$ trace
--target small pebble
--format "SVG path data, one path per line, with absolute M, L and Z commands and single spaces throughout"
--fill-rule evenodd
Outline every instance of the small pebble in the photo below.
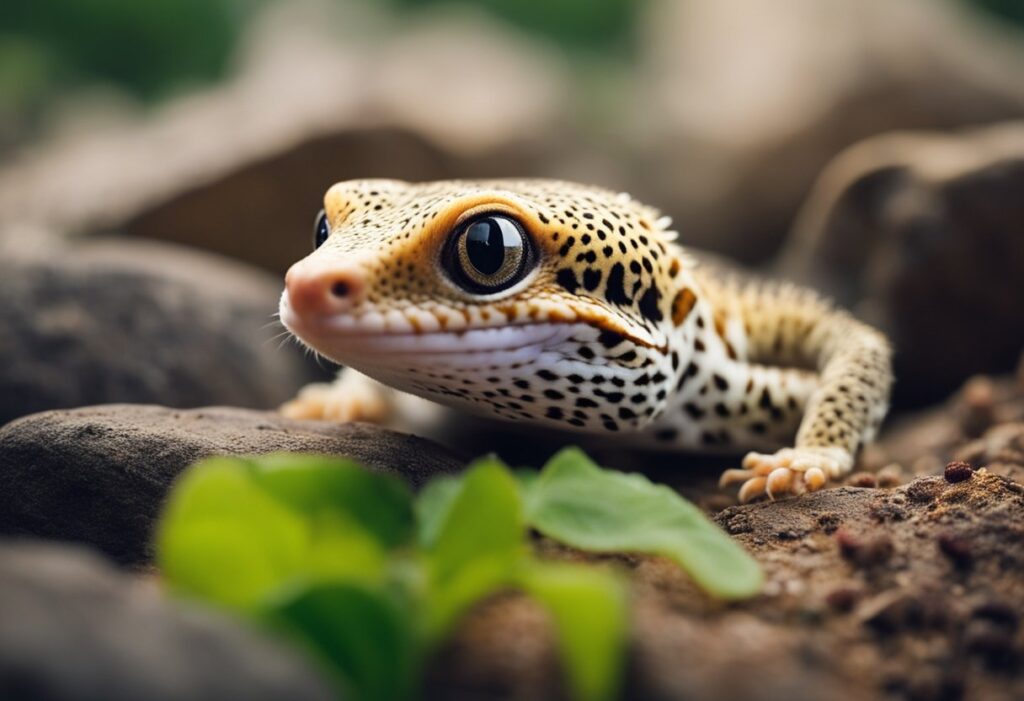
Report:
M 959 567 L 966 567 L 970 565 L 973 559 L 973 555 L 970 543 L 967 539 L 962 536 L 948 532 L 943 532 L 938 535 L 938 544 L 941 551 Z
M 1016 631 L 1019 623 L 1019 617 L 1017 611 L 1007 603 L 1002 601 L 992 600 L 978 605 L 972 612 L 973 617 L 990 621 L 1001 626 L 1011 632 Z
M 863 624 L 880 633 L 893 633 L 903 628 L 906 622 L 907 604 L 908 600 L 907 595 L 899 591 L 886 591 L 867 601 L 861 606 L 858 616 Z
M 850 531 L 845 528 L 839 528 L 835 534 L 835 538 L 842 556 L 848 559 L 852 559 L 861 548 L 861 542 Z
M 840 586 L 829 592 L 826 596 L 825 601 L 828 606 L 837 611 L 846 612 L 853 610 L 862 595 L 859 589 L 849 586 Z
M 893 551 L 893 545 L 891 540 L 887 535 L 882 535 L 868 539 L 859 538 L 845 528 L 839 528 L 836 533 L 836 539 L 841 555 L 846 559 L 859 566 L 869 566 L 879 564 L 889 559 Z
M 963 408 L 961 412 L 960 423 L 965 434 L 970 437 L 979 437 L 994 421 L 995 397 L 995 388 L 991 379 L 984 376 L 977 376 L 967 381 L 962 390 Z
M 970 479 L 973 475 L 974 470 L 969 463 L 962 461 L 955 461 L 947 464 L 944 470 L 944 476 L 946 480 L 951 483 L 958 483 Z
M 862 472 L 853 475 L 849 478 L 847 484 L 850 486 L 858 488 L 876 488 L 878 485 L 878 481 L 875 475 L 866 472 Z
M 967 651 L 984 658 L 989 667 L 994 669 L 1007 668 L 1013 665 L 1016 656 L 1014 648 L 1014 634 L 989 621 L 981 620 L 974 620 L 967 625 L 963 637 L 963 644 Z
M 879 487 L 888 488 L 899 486 L 902 482 L 903 467 L 898 463 L 890 463 L 878 471 L 876 476 Z
M 826 534 L 834 533 L 839 527 L 841 523 L 841 519 L 839 514 L 829 512 L 819 515 L 817 519 L 817 523 Z
M 920 478 L 911 483 L 906 490 L 906 495 L 912 502 L 919 503 L 926 503 L 934 500 L 941 493 L 944 488 L 941 481 L 936 478 L 928 477 L 930 478 Z
M 963 387 L 963 400 L 970 408 L 975 409 L 985 410 L 991 407 L 994 403 L 995 388 L 991 378 L 983 375 L 979 375 L 969 378 Z
M 784 581 L 784 590 L 786 594 L 793 596 L 800 596 L 806 589 L 806 585 L 802 580 L 795 578 Z

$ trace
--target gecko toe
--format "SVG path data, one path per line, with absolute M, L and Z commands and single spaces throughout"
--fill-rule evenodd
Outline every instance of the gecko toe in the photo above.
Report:
M 767 477 L 759 476 L 747 480 L 741 487 L 738 494 L 739 502 L 745 504 L 766 493 L 765 492 L 767 481 Z
M 789 490 L 792 483 L 794 475 L 793 471 L 785 467 L 779 467 L 774 470 L 768 475 L 765 490 L 768 497 L 773 500 L 777 494 L 784 494 Z
M 725 487 L 735 483 L 744 482 L 758 475 L 751 470 L 745 469 L 726 469 L 721 475 L 719 481 L 719 487 Z
M 817 467 L 814 467 L 807 470 L 804 474 L 804 482 L 808 491 L 815 491 L 824 486 L 827 481 L 826 475 L 823 470 Z

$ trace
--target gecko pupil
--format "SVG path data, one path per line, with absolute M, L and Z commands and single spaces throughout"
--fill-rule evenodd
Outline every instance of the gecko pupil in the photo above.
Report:
M 315 221 L 313 234 L 314 244 L 314 249 L 319 248 L 327 239 L 330 233 L 330 227 L 324 210 L 320 210 Z
M 452 279 L 470 292 L 488 294 L 510 287 L 520 280 L 526 271 L 529 255 L 529 245 L 520 224 L 508 216 L 497 214 L 486 214 L 473 219 L 455 231 L 446 266 Z
M 466 235 L 466 247 L 469 260 L 478 271 L 485 275 L 492 275 L 500 270 L 505 258 L 506 236 L 502 226 L 496 218 L 488 218 L 473 223 L 468 229 Z M 518 231 L 513 236 L 509 236 L 509 243 L 513 246 L 522 245 L 518 240 Z

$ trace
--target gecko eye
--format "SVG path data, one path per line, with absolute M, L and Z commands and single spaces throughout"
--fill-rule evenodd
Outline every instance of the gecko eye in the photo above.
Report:
M 530 248 L 528 240 L 520 224 L 506 215 L 493 213 L 475 217 L 459 227 L 450 241 L 445 259 L 445 266 L 453 280 L 469 292 L 484 294 L 494 293 L 510 287 L 520 280 L 527 271 L 530 257 Z
M 327 239 L 330 234 L 330 228 L 325 211 L 321 209 L 318 214 L 315 221 L 313 231 L 313 244 L 314 250 L 320 247 Z

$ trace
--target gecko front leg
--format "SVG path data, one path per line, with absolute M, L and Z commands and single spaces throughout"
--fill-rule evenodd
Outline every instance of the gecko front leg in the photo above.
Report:
M 309 384 L 302 388 L 296 397 L 282 405 L 278 411 L 286 417 L 296 419 L 311 419 L 341 422 L 360 421 L 379 424 L 387 423 L 394 410 L 394 390 L 363 374 L 348 368 L 341 370 L 334 382 Z
M 744 322 L 751 361 L 794 367 L 804 366 L 817 370 L 817 381 L 806 402 L 794 445 L 771 453 L 749 452 L 742 461 L 742 469 L 726 470 L 721 477 L 721 485 L 742 482 L 738 497 L 744 502 L 763 495 L 770 497 L 814 491 L 851 471 L 857 451 L 874 436 L 886 412 L 892 380 L 890 365 L 891 351 L 887 340 L 877 331 L 832 306 L 813 293 L 786 285 L 752 283 L 745 286 L 734 282 L 718 289 L 726 297 L 726 309 Z

